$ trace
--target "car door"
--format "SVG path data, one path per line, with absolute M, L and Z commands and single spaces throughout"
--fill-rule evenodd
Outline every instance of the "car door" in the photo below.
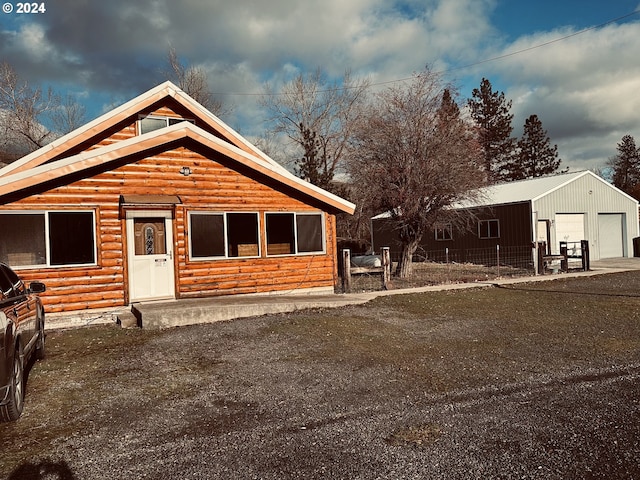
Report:
M 37 333 L 37 306 L 35 298 L 29 294 L 24 284 L 14 272 L 4 265 L 0 265 L 0 269 L 2 273 L 12 287 L 11 291 L 7 295 L 9 302 L 10 313 L 14 318 L 16 326 L 15 334 L 20 336 L 21 342 L 26 354 L 28 345 Z
M 12 365 L 10 361 L 10 356 L 13 348 L 12 339 L 13 324 L 15 321 L 15 316 L 13 312 L 13 302 L 11 298 L 13 291 L 13 286 L 0 268 L 0 402 L 4 399 L 10 379 Z

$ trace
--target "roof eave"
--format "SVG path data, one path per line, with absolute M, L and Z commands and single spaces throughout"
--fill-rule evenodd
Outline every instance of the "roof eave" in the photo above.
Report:
M 154 148 L 188 138 L 195 141 L 236 161 L 257 172 L 310 197 L 336 210 L 351 214 L 356 210 L 354 204 L 305 181 L 282 169 L 276 168 L 270 163 L 214 136 L 198 127 L 186 122 L 178 124 L 96 149 L 83 152 L 74 156 L 0 178 L 0 197 L 73 174 Z

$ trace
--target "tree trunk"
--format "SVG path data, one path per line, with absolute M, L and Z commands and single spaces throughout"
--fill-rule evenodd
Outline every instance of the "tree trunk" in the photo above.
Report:
M 403 243 L 402 246 L 401 256 L 398 264 L 396 270 L 396 275 L 400 278 L 407 278 L 411 276 L 412 272 L 412 258 L 419 244 L 419 240 L 413 240 L 407 243 Z

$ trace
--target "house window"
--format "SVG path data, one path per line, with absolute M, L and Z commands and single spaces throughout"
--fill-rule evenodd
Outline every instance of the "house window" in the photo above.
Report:
M 322 214 L 270 213 L 266 213 L 267 255 L 287 255 L 299 253 L 320 253 L 324 252 L 324 233 Z
M 190 224 L 190 246 L 191 258 L 197 259 L 220 258 L 259 257 L 258 213 L 207 213 L 193 212 L 189 214 Z
M 140 135 L 185 121 L 195 124 L 194 120 L 175 117 L 153 116 L 140 116 L 138 124 L 139 122 L 138 130 Z
M 492 219 L 490 220 L 480 220 L 478 226 L 479 238 L 483 239 L 500 238 L 500 227 L 498 219 Z
M 452 224 L 446 224 L 444 225 L 440 225 L 435 227 L 435 241 L 441 241 L 452 240 Z
M 48 212 L 49 227 L 50 265 L 60 266 L 65 265 L 95 264 L 95 252 L 94 223 L 93 212 Z
M 0 260 L 14 266 L 51 266 L 88 265 L 96 263 L 95 220 L 94 211 L 54 211 L 50 212 L 26 213 L 0 213 Z

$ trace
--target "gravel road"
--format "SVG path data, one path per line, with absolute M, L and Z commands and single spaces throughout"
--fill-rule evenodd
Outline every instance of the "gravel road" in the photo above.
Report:
M 558 285 L 543 292 L 487 289 L 465 292 L 433 293 L 380 300 L 364 306 L 263 317 L 152 332 L 102 327 L 49 333 L 47 359 L 32 366 L 24 416 L 14 424 L 0 425 L 4 454 L 0 454 L 0 478 L 103 479 L 107 478 L 194 479 L 539 479 L 640 478 L 640 297 L 640 271 Z

